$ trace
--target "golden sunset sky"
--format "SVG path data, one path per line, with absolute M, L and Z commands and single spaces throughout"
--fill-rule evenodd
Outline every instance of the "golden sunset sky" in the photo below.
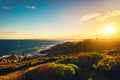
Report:
M 114 39 L 118 39 L 120 38 L 119 33 L 120 35 L 120 0 L 0 0 L 0 39 L 77 39 L 96 38 L 103 38 L 108 39 L 106 38 Z

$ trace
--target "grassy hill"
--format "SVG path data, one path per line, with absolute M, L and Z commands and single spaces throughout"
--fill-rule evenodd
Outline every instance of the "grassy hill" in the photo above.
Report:
M 46 54 L 51 55 L 66 54 L 73 54 L 81 52 L 85 52 L 96 51 L 100 52 L 99 51 L 101 52 L 107 50 L 114 50 L 112 49 L 120 50 L 120 40 L 99 40 L 87 39 L 81 42 L 68 42 L 61 44 L 57 44 L 59 45 L 54 46 L 51 48 L 47 50 L 41 51 L 43 53 L 48 53 Z
M 0 65 L 0 80 L 120 80 L 120 75 L 119 77 L 120 71 L 120 51 L 119 49 L 120 45 L 120 41 L 114 41 L 88 40 L 89 41 L 79 42 L 71 42 L 60 44 L 57 45 L 48 50 L 42 52 L 50 54 L 48 56 L 36 58 L 37 59 L 33 59 L 17 63 L 6 64 Z

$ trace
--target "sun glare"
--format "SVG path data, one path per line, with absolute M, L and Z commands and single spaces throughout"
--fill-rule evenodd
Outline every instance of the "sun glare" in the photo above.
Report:
M 108 25 L 104 28 L 103 33 L 106 34 L 111 34 L 115 33 L 115 26 L 113 25 Z

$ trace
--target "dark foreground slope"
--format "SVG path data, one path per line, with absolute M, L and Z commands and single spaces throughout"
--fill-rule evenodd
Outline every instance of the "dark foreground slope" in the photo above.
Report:
M 119 77 L 120 71 L 120 55 L 110 55 L 106 53 L 102 54 L 97 52 L 90 52 L 88 53 L 82 53 L 71 55 L 61 55 L 54 57 L 52 57 L 56 59 L 56 61 L 40 65 L 39 67 L 33 70 L 27 72 L 22 76 L 22 80 L 120 80 L 120 75 Z

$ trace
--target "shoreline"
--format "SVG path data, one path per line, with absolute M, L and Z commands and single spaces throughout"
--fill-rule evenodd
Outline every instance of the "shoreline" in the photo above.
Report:
M 48 50 L 57 45 L 60 44 L 67 43 L 65 42 L 61 42 L 59 43 L 46 46 L 42 49 L 42 48 L 37 50 L 36 52 L 32 53 L 16 54 L 11 54 L 0 56 L 0 64 L 2 62 L 9 63 L 9 61 L 2 60 L 4 59 L 8 60 L 13 58 L 15 60 L 13 61 L 12 62 L 18 62 L 32 59 L 44 56 L 45 56 L 49 55 L 46 53 L 42 53 L 42 51 L 44 51 Z M 11 63 L 11 62 L 10 62 L 10 63 Z

